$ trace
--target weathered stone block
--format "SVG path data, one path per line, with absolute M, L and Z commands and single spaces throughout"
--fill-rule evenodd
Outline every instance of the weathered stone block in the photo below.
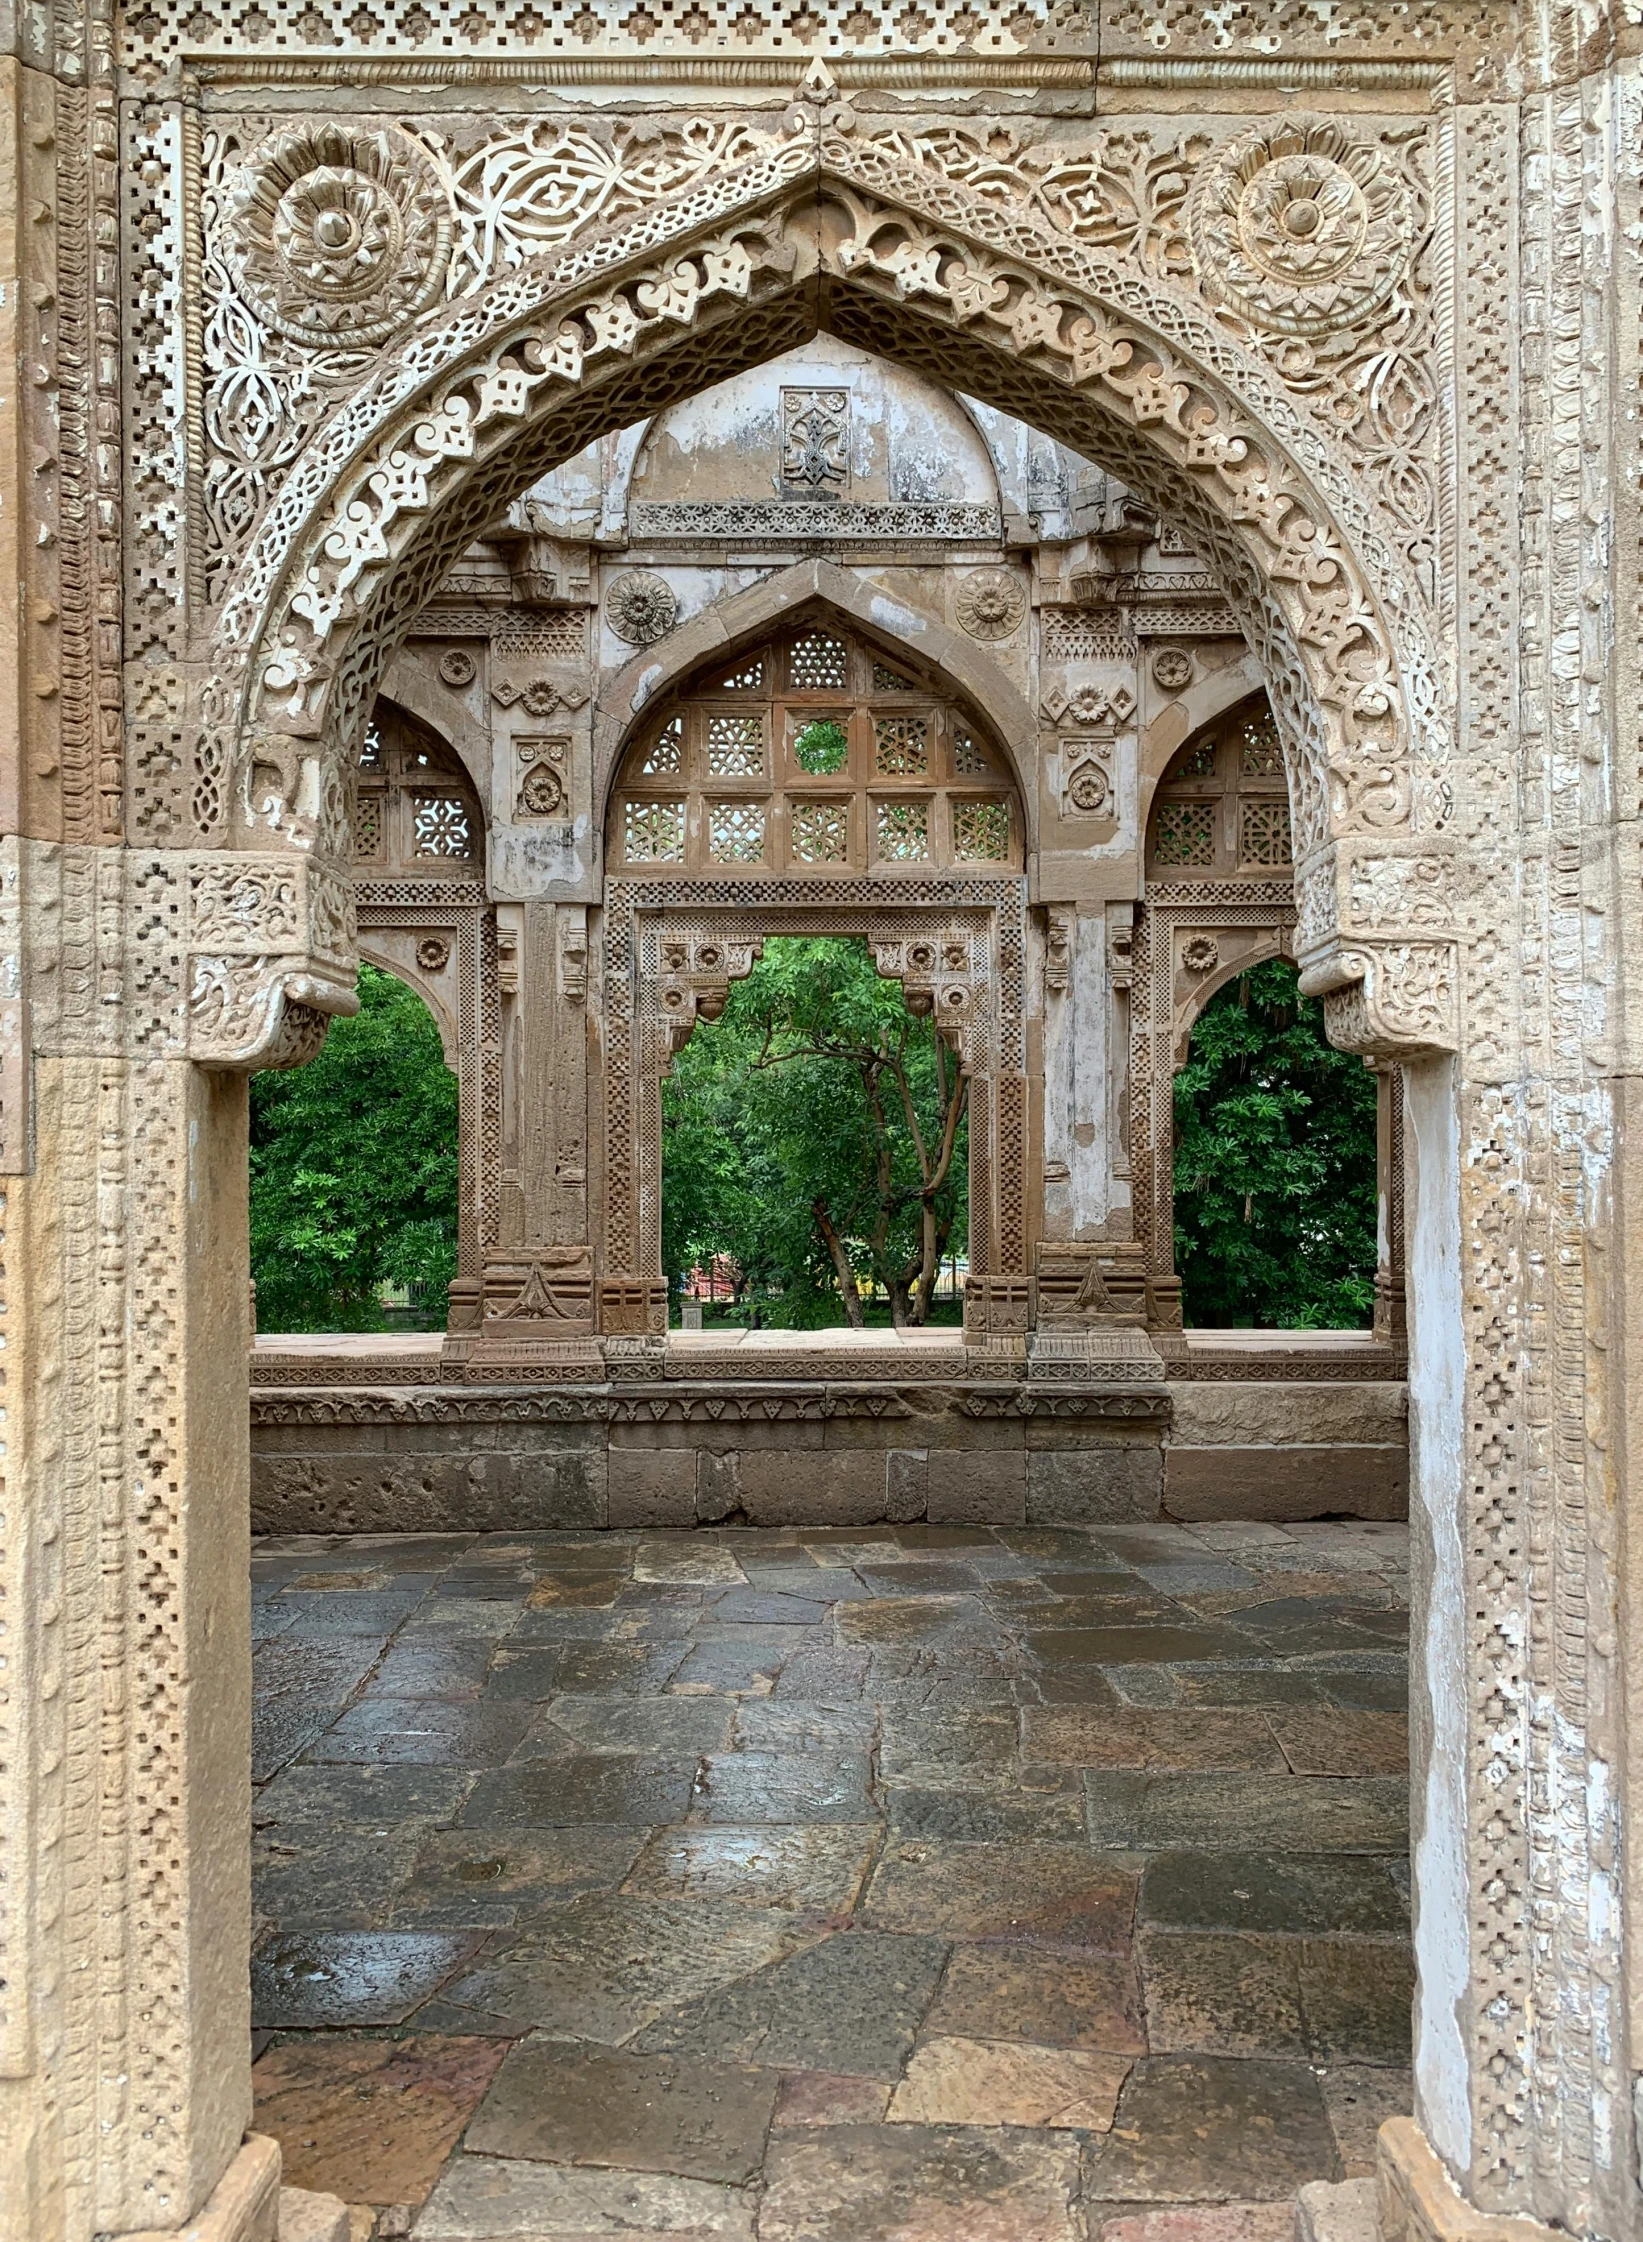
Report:
M 613 1444 L 609 1452 L 607 1475 L 608 1517 L 612 1528 L 639 1526 L 689 1526 L 695 1522 L 698 1457 L 687 1449 L 646 1450 Z
M 932 1448 L 928 1456 L 926 1517 L 933 1523 L 1025 1524 L 1026 1517 L 1027 1458 L 1023 1450 L 984 1449 L 980 1451 Z
M 1118 1447 L 1102 1445 L 1046 1452 L 1030 1449 L 1027 1458 L 1027 1521 L 1032 1524 L 1077 1524 L 1157 1518 L 1162 1514 L 1164 1474 L 1162 1451 L 1154 1444 Z
M 1398 1520 L 1408 1515 L 1408 1453 L 1403 1446 L 1187 1447 L 1171 1445 L 1164 1450 L 1164 1509 L 1167 1516 L 1188 1521 L 1293 1521 L 1332 1515 Z
M 846 1451 L 797 1454 L 765 1448 L 743 1453 L 739 1459 L 742 1506 L 749 1523 L 758 1525 L 799 1524 L 815 1525 L 872 1523 L 885 1518 L 887 1478 L 886 1455 Z
M 923 1518 L 926 1512 L 928 1451 L 922 1449 L 891 1449 L 887 1458 L 886 1518 L 896 1522 L 907 1522 Z
M 734 1515 L 741 1506 L 739 1455 L 735 1452 L 716 1454 L 703 1451 L 698 1457 L 693 1497 L 692 1520 L 708 1524 L 718 1523 Z
M 1398 1381 L 1224 1381 L 1194 1379 L 1177 1381 L 1171 1388 L 1173 1415 L 1169 1438 L 1185 1446 L 1202 1447 L 1252 1445 L 1401 1444 L 1407 1441 L 1407 1388 Z

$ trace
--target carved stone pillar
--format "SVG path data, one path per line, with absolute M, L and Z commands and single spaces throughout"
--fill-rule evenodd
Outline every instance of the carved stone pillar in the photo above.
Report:
M 5 1989 L 1 2014 L 0 2232 L 8 2242 L 62 2242 L 176 2225 L 198 2212 L 238 2154 L 249 2115 L 249 1551 L 244 1389 L 248 1331 L 245 1082 L 172 1060 L 85 1050 L 84 1022 L 62 1023 L 69 1052 L 36 1046 L 34 1171 L 6 1184 L 6 1435 L 3 1570 L 6 1747 L 0 1793 Z M 80 899 L 90 900 L 101 865 L 85 864 Z M 65 936 L 89 934 L 83 918 L 64 916 Z

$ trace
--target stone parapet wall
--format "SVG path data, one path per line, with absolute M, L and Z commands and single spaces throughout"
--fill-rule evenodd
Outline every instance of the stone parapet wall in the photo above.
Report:
M 421 1386 L 254 1390 L 252 1397 L 252 1525 L 257 1532 L 400 1532 L 909 1522 L 1019 1524 L 1122 1522 L 1164 1517 L 1302 1519 L 1333 1514 L 1389 1519 L 1407 1514 L 1407 1440 L 1402 1384 L 1349 1382 L 1171 1383 L 1167 1387 L 1033 1391 L 1018 1384 L 664 1385 L 503 1391 Z

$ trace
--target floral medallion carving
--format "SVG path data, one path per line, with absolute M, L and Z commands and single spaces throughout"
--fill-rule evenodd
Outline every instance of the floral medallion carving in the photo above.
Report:
M 1219 946 L 1212 936 L 1199 935 L 1187 940 L 1181 952 L 1181 964 L 1194 975 L 1204 975 L 1214 970 L 1220 962 Z
M 438 668 L 441 681 L 453 689 L 463 689 L 472 683 L 477 673 L 477 665 L 473 655 L 463 649 L 452 649 L 441 657 Z
M 980 571 L 967 577 L 959 588 L 956 600 L 957 619 L 969 635 L 981 641 L 999 641 L 1014 635 L 1026 613 L 1026 597 L 1021 585 L 1011 576 L 1001 571 Z
M 1084 817 L 1105 817 L 1113 814 L 1114 806 L 1109 772 L 1101 761 L 1082 762 L 1072 774 L 1067 787 L 1067 804 L 1070 812 Z
M 633 571 L 617 579 L 608 592 L 605 605 L 606 621 L 619 638 L 636 646 L 646 646 L 662 638 L 674 628 L 678 618 L 678 598 L 663 578 L 647 572 Z
M 443 972 L 450 962 L 451 946 L 449 940 L 442 936 L 427 936 L 416 945 L 416 960 L 423 970 L 432 973 Z
M 1361 323 L 1390 301 L 1415 248 L 1414 210 L 1408 188 L 1385 154 L 1332 121 L 1296 117 L 1262 125 L 1232 142 L 1201 174 L 1189 203 L 1189 229 L 1201 283 L 1208 294 L 1263 328 L 1301 337 L 1317 336 Z
M 1192 682 L 1194 667 L 1191 656 L 1182 648 L 1166 647 L 1155 655 L 1151 664 L 1153 678 L 1161 689 L 1173 693 L 1181 692 Z
M 252 152 L 231 188 L 226 209 L 225 245 L 243 297 L 268 327 L 300 343 L 320 347 L 364 347 L 383 342 L 434 302 L 446 281 L 454 224 L 449 198 L 430 158 L 409 134 L 389 124 L 370 131 L 309 119 L 273 135 Z
M 536 762 L 526 773 L 520 786 L 518 805 L 521 814 L 541 818 L 554 817 L 562 811 L 565 803 L 565 789 L 561 776 L 547 762 Z

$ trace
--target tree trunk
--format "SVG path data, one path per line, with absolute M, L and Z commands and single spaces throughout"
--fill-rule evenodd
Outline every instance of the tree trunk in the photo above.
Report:
M 824 1202 L 818 1198 L 813 1203 L 813 1216 L 833 1263 L 849 1326 L 853 1329 L 865 1329 L 864 1314 L 854 1271 L 843 1241 L 839 1236 L 827 1212 Z

